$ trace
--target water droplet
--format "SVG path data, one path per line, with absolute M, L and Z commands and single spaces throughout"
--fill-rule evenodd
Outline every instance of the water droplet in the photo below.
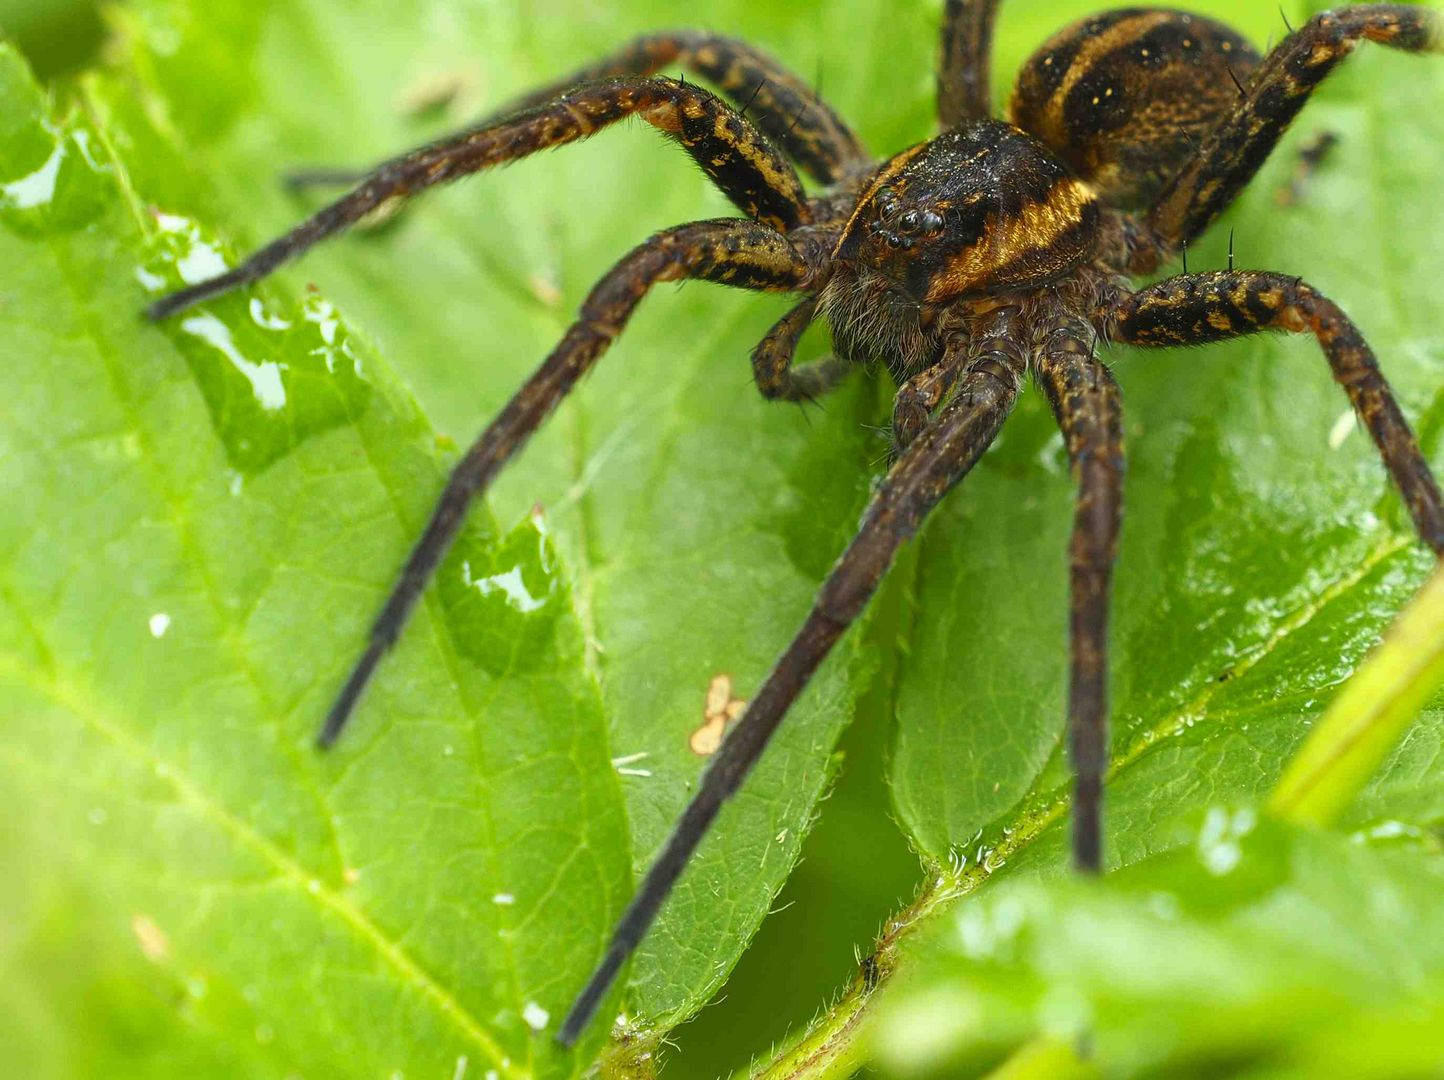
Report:
M 176 263 L 176 270 L 185 284 L 194 285 L 225 273 L 228 268 L 227 263 L 217 250 L 206 243 L 196 240 L 189 249 Z
M 281 364 L 270 361 L 253 362 L 240 354 L 228 327 L 213 315 L 204 314 L 185 319 L 181 324 L 181 329 L 205 341 L 222 354 L 250 383 L 254 397 L 263 410 L 280 410 L 286 406 L 286 394 L 281 375 L 283 368 Z
M 507 537 L 489 544 L 476 530 L 466 532 L 454 547 L 439 573 L 441 596 L 459 651 L 492 673 L 524 671 L 544 661 L 552 641 L 559 616 L 566 605 L 566 587 L 557 572 L 550 544 L 530 514 Z
M 174 323 L 162 323 L 188 362 L 233 467 L 243 474 L 257 474 L 313 434 L 346 424 L 365 409 L 372 393 L 345 327 L 328 302 L 310 295 L 301 306 L 299 319 L 290 319 L 269 310 L 259 297 L 226 296 Z M 194 223 L 180 216 L 156 212 L 155 254 L 135 275 L 150 294 L 204 279 L 226 268 L 225 260 Z
M 535 1002 L 528 1002 L 523 1009 L 523 1017 L 528 1025 L 535 1031 L 542 1031 L 548 1024 L 550 1017 L 548 1011 Z
M 249 311 L 252 321 L 265 330 L 282 331 L 290 329 L 293 324 L 282 318 L 269 314 L 261 300 L 253 297 L 249 303 Z
M 1198 855 L 1205 868 L 1214 875 L 1220 877 L 1230 874 L 1242 861 L 1242 842 L 1253 830 L 1257 823 L 1257 814 L 1251 809 L 1246 808 L 1233 812 L 1221 807 L 1212 807 L 1207 812 L 1197 842 Z
M 515 900 L 514 896 L 509 893 L 500 892 L 495 894 L 492 898 L 492 902 L 497 905 L 506 906 L 514 904 Z
M 35 171 L 14 181 L 0 185 L 0 198 L 6 207 L 21 210 L 30 210 L 50 204 L 54 197 L 61 164 L 65 156 L 64 144 L 57 143 L 46 161 Z
M 163 612 L 159 612 L 150 616 L 148 622 L 149 630 L 153 638 L 160 639 L 165 635 L 171 623 L 171 619 L 169 615 Z
M 513 608 L 524 614 L 536 611 L 544 606 L 546 599 L 532 596 L 528 591 L 520 565 L 488 577 L 472 578 L 469 563 L 463 562 L 463 579 L 467 585 L 476 589 L 485 597 L 499 592 Z
M 142 267 L 136 267 L 135 276 L 138 282 L 151 294 L 159 293 L 166 287 L 166 280 L 163 276 L 153 273 Z
M 19 166 L 12 175 L 0 178 L 0 219 L 21 235 L 77 229 L 93 220 L 118 200 L 111 180 L 100 175 L 111 171 L 108 166 L 98 163 L 93 152 L 89 133 L 80 127 L 58 127 L 42 121 L 16 124 L 20 130 L 7 137 L 7 159 Z

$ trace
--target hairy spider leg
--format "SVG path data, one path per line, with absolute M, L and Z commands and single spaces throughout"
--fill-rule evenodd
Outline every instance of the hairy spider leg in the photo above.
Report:
M 752 365 L 755 384 L 765 399 L 798 402 L 813 401 L 834 389 L 857 366 L 834 356 L 829 356 L 803 365 L 793 366 L 793 358 L 802 335 L 815 318 L 819 300 L 814 296 L 803 300 L 776 323 L 753 350 Z
M 1299 279 L 1275 273 L 1240 271 L 1188 275 L 1171 278 L 1120 299 L 1099 313 L 1107 338 L 1125 344 L 1159 347 L 1205 344 L 1268 330 L 1313 334 L 1324 352 L 1335 379 L 1346 392 L 1360 420 L 1369 431 L 1425 545 L 1444 556 L 1444 498 L 1374 354 L 1355 325 L 1336 304 Z
M 933 428 L 895 463 L 870 505 L 858 533 L 830 573 L 802 627 L 754 697 L 702 777 L 699 788 L 657 856 L 615 930 L 604 957 L 569 1012 L 557 1036 L 562 1045 L 572 1045 L 591 1020 L 626 959 L 638 945 L 720 809 L 743 782 L 787 712 L 833 646 L 866 606 L 903 543 L 916 533 L 926 515 L 949 490 L 964 477 L 995 438 L 1015 402 L 1026 368 L 1021 352 L 978 354 Z
M 831 184 L 867 165 L 871 159 L 865 147 L 843 119 L 821 99 L 817 91 L 773 58 L 745 41 L 702 31 L 675 30 L 649 34 L 636 39 L 592 63 L 509 103 L 497 112 L 497 116 L 529 108 L 583 82 L 625 75 L 649 75 L 676 64 L 705 78 L 751 116 L 752 120 L 808 174 L 822 184 Z
M 1397 4 L 1367 4 L 1318 15 L 1278 45 L 1263 61 L 1229 115 L 1205 138 L 1195 158 L 1165 186 L 1146 218 L 1163 251 L 1154 256 L 1142 251 L 1134 269 L 1143 274 L 1155 268 L 1159 259 L 1197 237 L 1234 199 L 1259 169 L 1314 90 L 1364 39 L 1409 52 L 1444 52 L 1444 35 L 1438 15 L 1427 8 Z
M 705 280 L 758 291 L 795 291 L 806 287 L 814 271 L 784 235 L 763 224 L 730 219 L 696 223 L 660 233 L 635 249 L 599 282 L 582 305 L 580 316 L 547 359 L 490 424 L 455 467 L 427 525 L 370 632 L 368 644 L 327 717 L 318 741 L 325 748 L 338 737 L 380 660 L 396 640 L 408 616 L 461 527 L 468 507 L 619 335 L 634 310 L 653 285 L 665 281 Z
M 1049 401 L 1063 436 L 1077 488 L 1070 552 L 1070 668 L 1068 730 L 1076 788 L 1072 827 L 1074 862 L 1080 870 L 1097 872 L 1101 867 L 1103 781 L 1108 761 L 1108 635 L 1111 582 L 1122 518 L 1124 462 L 1121 399 L 1110 370 L 1094 357 L 1095 332 L 1077 320 L 1058 326 L 1046 336 L 1034 364 L 1035 377 Z
M 746 118 L 704 89 L 670 79 L 633 77 L 582 86 L 507 119 L 431 143 L 381 166 L 360 186 L 255 253 L 232 270 L 160 299 L 147 310 L 152 319 L 164 318 L 217 295 L 258 280 L 325 239 L 340 232 L 391 200 L 409 198 L 424 190 L 553 147 L 579 141 L 627 117 L 640 116 L 681 145 L 723 193 L 749 217 L 784 231 L 807 221 L 810 216 L 799 179 L 790 164 Z
M 831 184 L 870 163 L 869 153 L 841 117 L 821 99 L 817 92 L 772 57 L 743 41 L 711 33 L 679 30 L 641 36 L 602 58 L 511 101 L 490 114 L 482 123 L 491 124 L 546 102 L 581 84 L 629 75 L 648 76 L 674 64 L 708 79 L 739 107 L 807 173 L 821 183 Z M 285 183 L 293 188 L 354 183 L 366 175 L 352 170 L 319 168 L 292 171 L 284 176 Z
M 902 454 L 932 422 L 932 415 L 951 389 L 962 371 L 966 354 L 955 350 L 945 350 L 942 360 L 908 379 L 895 393 L 892 415 L 894 455 Z
M 971 120 L 987 119 L 992 115 L 991 54 L 995 22 L 1000 0 L 947 0 L 942 30 L 941 55 L 937 79 L 938 112 L 942 128 L 946 130 Z

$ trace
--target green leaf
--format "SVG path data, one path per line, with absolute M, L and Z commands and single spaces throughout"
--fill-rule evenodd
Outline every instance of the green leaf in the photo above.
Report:
M 878 1061 L 890 1076 L 976 1076 L 1001 1054 L 1034 1037 L 1078 1049 L 1091 1075 L 1102 1077 L 1233 1077 L 1401 1078 L 1430 1075 L 1438 1069 L 1438 1024 L 1444 1017 L 1444 911 L 1438 903 L 1444 864 L 1436 850 L 1384 848 L 1277 825 L 1256 825 L 1254 811 L 1213 812 L 1192 846 L 1161 855 L 1101 880 L 1011 881 L 957 908 L 910 944 L 907 971 L 885 994 L 871 1030 Z M 1051 1069 L 1028 1073 L 1019 1060 L 1012 1067 L 1016 1076 L 1059 1075 Z
M 221 256 L 188 219 L 151 211 L 126 166 L 149 148 L 143 131 L 99 126 L 81 108 L 50 114 L 13 50 L 0 46 L 0 316 L 9 359 L 0 422 L 0 674 L 4 885 L 0 896 L 9 1000 L 0 1028 L 31 1076 L 223 1074 L 345 1076 L 359 1064 L 387 1075 L 572 1076 L 587 1057 L 560 1054 L 544 1030 L 584 979 L 628 893 L 628 839 L 599 696 L 583 661 L 583 637 L 545 539 L 531 521 L 500 538 L 483 513 L 443 571 L 451 580 L 516 572 L 543 604 L 524 616 L 493 591 L 452 589 L 426 605 L 373 695 L 375 710 L 341 755 L 317 755 L 311 737 L 380 592 L 440 486 L 435 436 L 378 356 L 317 296 L 291 306 L 233 297 L 163 329 L 139 318 L 147 294 L 205 273 Z M 465 631 L 477 621 L 509 628 L 528 654 Z
M 763 402 L 750 384 L 747 355 L 787 302 L 695 286 L 649 299 L 611 354 L 503 479 L 497 502 L 502 520 L 515 520 L 540 503 L 563 555 L 611 721 L 612 754 L 624 764 L 636 869 L 644 869 L 688 798 L 705 763 L 690 747 L 714 679 L 725 674 L 741 699 L 753 692 L 805 614 L 820 580 L 851 534 L 888 448 L 873 426 L 885 413 L 881 389 L 860 379 L 811 414 Z M 671 25 L 675 12 L 656 2 L 578 13 L 572 4 L 489 5 L 292 2 L 145 0 L 118 12 L 133 79 L 110 97 L 121 112 L 142 108 L 185 139 L 184 163 L 146 156 L 147 186 L 167 208 L 225 222 L 229 233 L 252 244 L 291 224 L 310 206 L 279 189 L 277 174 L 298 164 L 366 164 L 423 140 L 641 31 Z M 662 225 L 733 213 L 674 149 L 639 131 L 619 130 L 430 197 L 384 228 L 330 245 L 281 278 L 319 284 L 405 374 L 442 427 L 463 443 L 486 422 L 557 340 L 584 292 L 624 252 Z M 641 950 L 634 971 L 633 1013 L 664 1028 L 696 1010 L 719 987 L 789 873 L 830 772 L 830 751 L 875 663 L 852 639 L 823 671 L 740 798 L 729 808 Z M 747 32 L 808 76 L 822 64 L 825 79 L 879 147 L 900 145 L 931 124 L 926 92 L 936 20 L 922 2 L 885 10 L 864 1 L 768 10 L 741 1 L 708 8 L 713 24 Z M 455 90 L 450 105 L 419 118 L 407 102 L 436 86 Z M 213 198 L 175 183 L 189 168 L 216 179 Z M 361 728 L 384 720 L 384 702 L 369 700 L 357 719 Z M 861 32 L 877 44 L 854 66 L 849 48 Z M 870 98 L 867 85 L 894 85 L 898 93 Z M 398 566 L 400 546 L 379 565 Z
M 1348 405 L 1311 338 L 1258 338 L 1199 350 L 1108 352 L 1124 394 L 1129 460 L 1112 645 L 1114 761 L 1107 806 L 1108 861 L 1128 863 L 1170 843 L 1177 819 L 1210 802 L 1262 799 L 1326 702 L 1423 578 L 1431 560 L 1417 542 L 1367 435 L 1347 418 Z M 1066 680 L 1067 547 L 1074 494 L 1060 442 L 1040 395 L 1032 395 L 1012 418 L 999 445 L 946 504 L 920 541 L 916 626 L 906 643 L 892 779 L 901 816 L 924 853 L 1059 865 L 1064 858 L 1067 774 L 1061 751 Z M 1434 283 L 1444 272 L 1444 206 L 1434 195 L 1444 159 L 1436 118 L 1444 105 L 1444 64 L 1365 45 L 1325 85 L 1240 203 L 1189 255 L 1192 270 L 1222 267 L 1232 231 L 1240 265 L 1300 274 L 1354 313 L 1437 467 L 1444 350 Z M 1300 146 L 1324 130 L 1340 142 L 1291 207 L 1277 198 L 1295 177 Z M 1251 28 L 1260 43 L 1281 27 L 1277 13 L 1258 6 Z M 1438 761 L 1419 786 L 1440 788 Z
M 552 1014 L 581 980 L 625 889 L 624 800 L 634 869 L 647 864 L 705 764 L 688 747 L 715 677 L 748 696 L 800 619 L 881 470 L 886 390 L 858 381 L 811 416 L 756 400 L 745 355 L 784 304 L 701 288 L 657 295 L 590 381 L 505 477 L 494 507 L 517 530 L 501 538 L 483 513 L 333 760 L 313 762 L 307 740 L 438 485 L 435 439 L 377 357 L 394 365 L 453 444 L 466 442 L 549 349 L 592 280 L 652 229 L 730 211 L 668 146 L 625 130 L 460 187 L 325 249 L 248 297 L 209 307 L 242 364 L 212 322 L 145 331 L 130 320 L 144 295 L 132 275 L 203 254 L 218 228 L 228 253 L 266 239 L 315 205 L 280 191 L 276 174 L 299 164 L 366 164 L 434 135 L 638 32 L 673 24 L 675 8 L 645 0 L 620 11 L 556 3 L 460 5 L 448 0 L 138 0 L 115 10 L 119 65 L 86 92 L 127 169 L 121 192 L 168 214 L 153 225 L 134 209 L 114 229 L 115 192 L 53 201 L 60 218 L 7 219 L 15 240 L 48 250 L 68 227 L 89 278 L 108 283 L 80 332 L 45 308 L 67 294 L 40 280 L 22 299 L 48 337 L 17 349 L 24 379 L 52 377 L 71 343 L 104 336 L 111 367 L 189 395 L 123 466 L 25 478 L 0 520 L 0 539 L 40 545 L 0 594 L 5 649 L 19 681 L 83 680 L 117 723 L 152 728 L 211 767 L 202 776 L 259 836 L 307 837 L 335 822 L 386 871 L 363 912 L 416 948 L 484 1031 L 519 1039 L 515 1000 L 500 1008 L 491 868 L 478 866 L 478 820 L 494 803 L 561 823 L 536 860 L 578 876 L 594 854 L 597 885 L 557 887 L 526 925 L 518 978 Z M 1120 771 L 1111 788 L 1113 856 L 1130 861 L 1172 841 L 1180 809 L 1260 791 L 1426 567 L 1359 431 L 1327 448 L 1344 404 L 1308 341 L 1119 358 L 1133 453 L 1115 649 Z M 889 769 L 903 822 L 929 859 L 1005 841 L 1013 870 L 1063 859 L 1061 729 L 1069 481 L 1044 408 L 1031 394 L 998 449 L 925 534 L 915 566 L 892 581 L 916 602 L 896 681 L 901 738 Z M 1439 142 L 1427 103 L 1440 94 L 1439 67 L 1365 47 L 1233 218 L 1242 262 L 1304 273 L 1356 312 L 1434 450 L 1442 347 L 1436 324 Z M 855 633 L 795 713 L 639 954 L 628 1012 L 661 1031 L 695 1010 L 719 987 L 790 870 L 833 767 L 830 750 L 879 662 Z M 719 0 L 703 21 L 757 40 L 823 88 L 880 153 L 928 134 L 937 0 L 771 3 Z M 117 564 L 95 507 L 70 508 L 63 496 L 173 473 L 191 484 L 146 516 L 107 503 L 110 516 L 192 530 L 214 596 L 215 632 L 232 658 L 254 648 L 267 697 L 241 706 L 178 699 L 175 679 L 207 677 L 204 664 L 139 680 L 133 660 L 152 653 L 113 632 L 108 615 L 116 582 L 144 600 L 181 572 Z M 189 953 L 274 968 L 291 1047 L 250 1000 L 162 1041 L 158 1016 L 188 992 L 180 979 L 138 1012 L 177 1062 L 351 1061 L 384 1068 L 395 1046 L 417 1048 L 426 1070 L 465 1054 L 395 1009 L 293 993 L 305 970 L 334 978 L 317 935 L 265 956 L 248 933 L 193 931 Z M 51 872 L 79 893 L 16 894 L 15 911 L 34 911 L 58 957 L 113 953 L 136 912 L 180 940 L 152 902 L 156 841 L 98 839 L 57 810 L 55 827 L 19 821 L 3 841 L 25 873 Z M 1406 831 L 1444 819 L 1439 770 L 1444 714 L 1432 710 L 1365 797 L 1356 823 L 1399 820 Z M 38 765 L 0 782 L 6 805 L 96 805 L 81 780 L 135 797 L 107 758 L 33 736 L 14 745 Z M 87 442 L 59 420 L 99 421 L 50 383 L 38 406 L 16 395 L 11 437 L 39 455 Z M 997 81 L 1054 28 L 1098 3 L 1006 6 Z M 1298 207 L 1274 207 L 1300 139 L 1326 126 L 1344 139 Z M 493 777 L 493 741 L 577 744 L 556 775 Z M 53 975 L 16 1016 L 47 1012 L 57 1055 L 73 984 Z M 336 306 L 361 370 L 326 362 L 333 313 L 318 296 L 293 302 L 313 280 Z M 1209 7 L 1263 39 L 1281 29 L 1273 9 L 1232 0 Z M 477 584 L 513 572 L 540 608 L 528 618 Z M 52 647 L 51 600 L 75 574 L 90 583 L 67 611 L 69 635 Z M 17 124 L 15 177 L 42 169 L 48 143 Z M 486 741 L 488 763 L 455 763 L 473 783 L 449 782 L 437 755 Z M 5 962 L 21 976 L 66 965 L 28 945 Z M 32 260 L 12 257 L 0 273 L 0 325 L 22 295 L 6 282 Z M 415 992 L 386 974 L 366 984 L 379 997 Z M 288 398 L 285 419 L 264 406 L 278 379 Z M 1194 265 L 1222 263 L 1219 230 Z M 32 113 L 0 111 L 0 136 Z M 101 1037 L 99 1054 L 145 1041 Z M 56 1056 L 53 1073 L 86 1071 Z

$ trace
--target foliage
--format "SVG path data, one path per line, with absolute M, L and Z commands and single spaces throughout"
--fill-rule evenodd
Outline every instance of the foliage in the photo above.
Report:
M 24 1075 L 576 1075 L 598 1052 L 600 1032 L 574 1057 L 547 1038 L 704 764 L 689 746 L 714 679 L 725 674 L 740 698 L 757 685 L 848 535 L 882 466 L 886 389 L 858 379 L 813 415 L 765 404 L 748 388 L 744 356 L 782 304 L 698 287 L 659 295 L 482 509 L 337 752 L 313 754 L 312 733 L 454 454 L 552 343 L 593 278 L 651 228 L 728 209 L 651 135 L 623 131 L 446 192 L 322 251 L 263 287 L 159 328 L 138 321 L 147 296 L 200 274 L 291 222 L 309 206 L 273 182 L 281 167 L 377 160 L 674 14 L 664 5 L 383 4 L 378 0 L 138 0 L 114 9 L 111 63 L 43 95 L 13 49 L 0 54 L 0 321 L 11 362 L 0 422 L 0 689 L 3 1030 Z M 1428 570 L 1375 458 L 1309 342 L 1253 341 L 1198 353 L 1115 355 L 1130 415 L 1129 507 L 1118 592 L 1109 860 L 1142 866 L 1103 891 L 1062 878 L 1067 777 L 1060 749 L 1069 475 L 1046 409 L 1030 394 L 1002 440 L 893 573 L 878 612 L 834 657 L 690 872 L 633 966 L 624 1007 L 642 1053 L 718 992 L 798 860 L 807 833 L 839 768 L 836 742 L 853 715 L 897 723 L 889 755 L 847 765 L 886 773 L 898 822 L 932 881 L 906 919 L 906 955 L 994 1024 L 982 1050 L 951 1025 L 947 1054 L 996 1055 L 1040 1030 L 1017 1019 L 1055 989 L 1036 950 L 996 981 L 971 977 L 952 930 L 1012 909 L 1038 942 L 1106 921 L 1122 958 L 1173 931 L 1200 957 L 1250 951 L 1242 900 L 1207 924 L 1159 928 L 1138 896 L 1183 896 L 1201 879 L 1188 845 L 1202 823 L 1262 801 L 1314 719 Z M 1444 205 L 1431 196 L 1444 158 L 1436 124 L 1444 67 L 1365 48 L 1326 88 L 1244 201 L 1190 261 L 1216 265 L 1232 228 L 1242 262 L 1303 274 L 1358 315 L 1437 463 L 1444 348 L 1437 317 Z M 880 152 L 926 135 L 937 3 L 718 1 L 703 22 L 755 38 L 811 76 Z M 1276 896 L 1318 905 L 1371 890 L 1406 909 L 1419 895 L 1389 881 L 1439 874 L 1430 837 L 1444 819 L 1444 713 L 1429 708 L 1350 813 L 1359 840 L 1333 875 L 1299 878 L 1340 842 L 1266 830 L 1243 847 Z M 1276 1043 L 1303 1062 L 1324 1052 L 1295 995 L 1295 953 L 1246 956 L 1258 979 L 1229 1006 L 1290 1017 Z M 1129 984 L 1107 1003 L 1166 1018 L 1224 993 L 1226 971 L 1202 962 L 1157 985 Z M 803 1022 L 821 1002 L 788 999 L 796 958 L 775 943 L 728 992 Z M 998 82 L 1048 31 L 1097 5 L 1074 0 L 1006 13 Z M 1342 140 L 1298 205 L 1279 208 L 1301 141 L 1324 129 Z M 730 1031 L 724 1058 L 689 1058 L 687 1028 L 669 1076 L 741 1066 L 773 1033 Z M 1132 1026 L 1099 1009 L 1099 1043 L 1131 1070 L 1151 1064 Z M 802 907 L 834 904 L 847 858 L 824 858 Z M 1278 16 L 1232 0 L 1208 6 L 1264 40 Z M 1421 1019 L 1383 1008 L 1357 1036 L 1388 1038 Z M 1371 850 L 1379 828 L 1416 839 L 1403 853 Z M 821 1021 L 836 1024 L 871 1007 L 852 993 Z M 1438 1008 L 1437 963 L 1417 985 L 1421 1008 Z M 854 850 L 854 877 L 887 856 Z

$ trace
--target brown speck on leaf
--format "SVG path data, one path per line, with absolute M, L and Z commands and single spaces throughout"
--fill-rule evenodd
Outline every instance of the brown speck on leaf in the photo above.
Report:
M 546 307 L 553 308 L 560 306 L 562 298 L 561 290 L 551 274 L 536 273 L 528 277 L 528 286 L 533 296 Z
M 132 916 L 131 923 L 132 932 L 143 955 L 150 961 L 157 964 L 165 962 L 170 956 L 170 944 L 168 938 L 151 917 L 142 913 L 137 913 Z
M 729 724 L 738 719 L 745 710 L 747 702 L 733 697 L 731 676 L 720 673 L 712 679 L 707 692 L 704 708 L 704 723 L 690 735 L 689 745 L 692 751 L 700 756 L 711 756 L 720 746 Z

